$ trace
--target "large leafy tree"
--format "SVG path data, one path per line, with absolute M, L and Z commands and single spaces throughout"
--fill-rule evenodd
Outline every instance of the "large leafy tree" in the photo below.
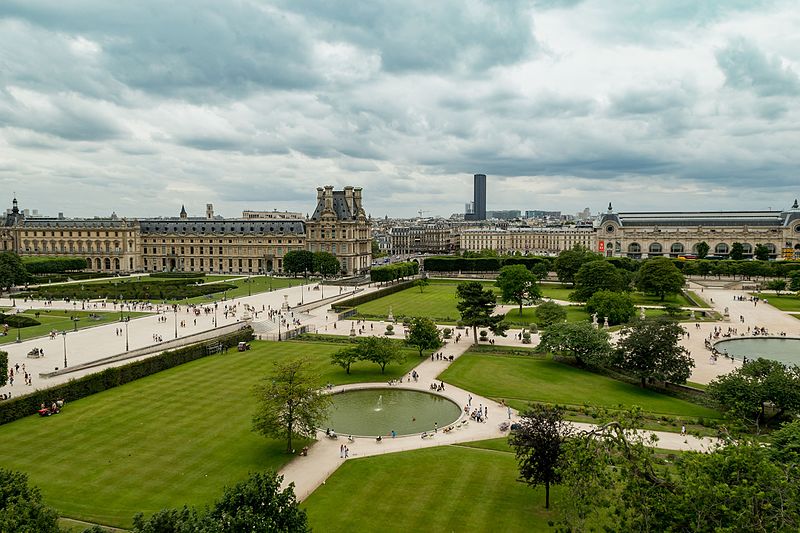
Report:
M 381 369 L 381 373 L 385 373 L 385 367 L 391 363 L 402 363 L 405 359 L 404 355 L 397 344 L 393 341 L 385 337 L 371 336 L 359 340 L 358 347 L 361 354 L 361 359 L 373 362 L 379 365 Z
M 422 317 L 412 319 L 409 329 L 406 343 L 417 348 L 421 358 L 424 350 L 438 350 L 442 345 L 442 340 L 441 333 L 431 319 Z
M 461 322 L 467 326 L 473 328 L 473 338 L 477 345 L 477 327 L 488 327 L 494 334 L 504 336 L 508 326 L 503 322 L 504 316 L 492 314 L 496 306 L 496 296 L 491 289 L 485 289 L 481 283 L 476 281 L 461 282 L 457 287 L 456 294 L 458 299 L 457 308 L 461 316 Z
M 696 245 L 696 249 L 698 258 L 702 259 L 706 257 L 710 249 L 710 245 L 704 241 L 702 241 Z
M 564 283 L 573 283 L 575 275 L 583 264 L 600 258 L 600 255 L 590 252 L 587 248 L 580 245 L 576 245 L 570 250 L 563 250 L 556 259 L 554 264 L 554 268 L 560 281 Z
M 545 488 L 545 507 L 549 509 L 550 485 L 558 483 L 560 478 L 558 469 L 563 459 L 564 451 L 564 443 L 571 433 L 571 425 L 564 421 L 562 411 L 557 407 L 542 405 L 533 405 L 521 415 L 518 428 L 513 431 L 509 439 L 509 444 L 514 448 L 519 468 L 520 478 L 529 485 L 535 487 L 543 484 Z
M 643 292 L 659 296 L 662 302 L 667 294 L 676 294 L 680 292 L 685 283 L 685 279 L 683 275 L 670 258 L 663 257 L 646 260 L 639 270 L 636 279 L 637 287 Z
M 537 324 L 539 328 L 547 328 L 556 323 L 565 321 L 567 313 L 563 306 L 551 301 L 539 303 L 534 312 L 536 318 Z
M 0 255 L 0 289 L 9 289 L 16 285 L 20 285 L 26 282 L 28 278 L 28 273 L 19 256 L 13 252 L 2 252 Z
M 574 323 L 558 323 L 554 324 L 541 333 L 541 340 L 537 349 L 557 354 L 565 354 L 574 357 L 579 363 L 594 366 L 604 366 L 608 364 L 612 351 L 609 334 L 605 330 L 596 328 L 587 322 L 578 322 Z
M 283 271 L 296 275 L 299 274 L 306 274 L 314 271 L 314 255 L 311 251 L 305 250 L 293 250 L 286 253 L 283 259 Z
M 586 302 L 592 295 L 601 290 L 616 291 L 614 292 L 625 290 L 625 278 L 614 265 L 604 259 L 600 259 L 587 262 L 581 265 L 574 277 L 574 284 L 575 290 L 570 296 L 572 301 Z
M 60 533 L 60 529 L 57 523 L 58 515 L 54 510 L 46 506 L 43 502 L 38 488 L 29 486 L 27 476 L 22 473 L 0 468 L 0 531 L 4 532 L 35 533 Z
M 729 258 L 733 260 L 742 260 L 744 256 L 744 246 L 740 241 L 732 243 L 729 255 Z
M 338 365 L 345 369 L 346 374 L 350 374 L 350 368 L 352 364 L 362 359 L 362 353 L 357 346 L 354 345 L 348 346 L 335 352 L 331 356 L 331 364 Z
M 658 317 L 658 319 L 637 321 L 622 330 L 617 346 L 617 366 L 640 379 L 641 386 L 645 387 L 648 380 L 667 381 L 680 384 L 685 382 L 691 374 L 691 370 L 694 366 L 694 361 L 686 348 L 680 346 L 679 342 L 684 332 L 682 327 L 673 320 Z
M 757 244 L 754 251 L 755 258 L 759 260 L 766 261 L 769 259 L 769 249 L 766 245 L 762 244 Z
M 287 452 L 292 453 L 292 438 L 297 437 L 314 437 L 317 428 L 323 423 L 331 400 L 330 396 L 323 393 L 319 386 L 320 378 L 309 371 L 310 361 L 299 359 L 275 364 L 275 371 L 254 388 L 257 402 L 257 409 L 252 422 L 253 430 L 267 437 L 287 439 Z
M 630 320 L 635 314 L 635 307 L 629 294 L 604 290 L 597 292 L 589 298 L 586 304 L 586 308 L 589 313 L 598 315 L 598 319 L 602 321 L 607 316 L 610 325 L 615 325 L 624 323 Z
M 800 367 L 785 365 L 777 361 L 760 358 L 745 364 L 729 373 L 716 379 L 709 384 L 707 391 L 708 396 L 716 401 L 722 409 L 749 429 L 760 430 L 762 425 L 774 419 L 778 420 L 786 414 L 800 412 Z
M 535 300 L 541 297 L 541 293 L 535 276 L 523 265 L 510 265 L 501 268 L 496 280 L 496 284 L 500 289 L 504 300 L 508 302 L 515 302 L 519 307 L 519 313 L 521 316 L 523 303 L 527 301 Z
M 340 272 L 341 266 L 336 256 L 328 252 L 315 252 L 313 255 L 313 271 L 317 272 L 324 277 L 334 276 Z

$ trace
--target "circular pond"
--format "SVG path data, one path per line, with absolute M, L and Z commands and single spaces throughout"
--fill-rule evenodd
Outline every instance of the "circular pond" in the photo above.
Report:
M 779 361 L 786 364 L 800 364 L 800 339 L 796 338 L 774 337 L 750 337 L 746 338 L 735 338 L 715 343 L 716 350 L 727 353 L 737 359 L 742 359 L 746 356 L 748 360 L 760 357 Z
M 425 392 L 402 389 L 386 389 L 382 388 L 348 391 L 333 395 L 333 404 L 328 413 L 328 418 L 323 427 L 332 429 L 340 435 L 375 436 L 391 434 L 393 430 L 399 435 L 414 434 L 433 430 L 436 424 L 442 428 L 457 420 L 462 412 L 459 406 L 452 401 L 443 397 Z

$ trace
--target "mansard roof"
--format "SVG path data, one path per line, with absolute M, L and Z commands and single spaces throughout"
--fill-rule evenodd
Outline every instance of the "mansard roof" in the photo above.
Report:
M 202 235 L 218 234 L 283 235 L 305 235 L 305 223 L 300 220 L 260 220 L 238 219 L 210 219 L 200 218 L 178 219 L 170 218 L 168 219 L 143 219 L 139 222 L 142 235 L 159 234 L 179 234 Z
M 781 228 L 797 217 L 800 213 L 773 211 L 729 211 L 707 212 L 686 212 L 633 212 L 607 213 L 602 216 L 600 223 L 615 222 L 623 227 L 656 226 L 753 226 Z

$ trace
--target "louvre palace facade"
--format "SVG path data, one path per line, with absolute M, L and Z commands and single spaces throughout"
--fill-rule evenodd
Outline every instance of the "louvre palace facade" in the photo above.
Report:
M 226 218 L 215 216 L 211 205 L 206 205 L 206 217 L 189 217 L 184 208 L 178 217 L 126 219 L 114 215 L 104 218 L 62 218 L 31 217 L 20 211 L 16 197 L 0 231 L 0 250 L 9 250 L 25 256 L 56 256 L 85 257 L 88 270 L 106 272 L 199 272 L 225 274 L 253 274 L 283 271 L 282 258 L 291 250 L 325 251 L 337 256 L 344 274 L 351 275 L 367 272 L 371 264 L 371 228 L 362 204 L 362 188 L 348 186 L 337 192 L 332 186 L 317 187 L 317 206 L 310 217 L 301 217 L 296 213 L 246 211 L 242 218 Z

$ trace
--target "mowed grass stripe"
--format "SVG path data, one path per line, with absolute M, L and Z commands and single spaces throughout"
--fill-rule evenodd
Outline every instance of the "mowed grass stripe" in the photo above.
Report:
M 534 490 L 517 481 L 518 473 L 514 455 L 502 453 L 487 454 L 483 451 L 462 447 L 447 446 L 350 460 L 342 466 L 301 505 L 308 511 L 310 525 L 316 531 L 335 532 L 366 531 L 443 531 L 462 532 L 485 531 L 523 532 L 548 530 L 547 520 L 558 516 L 556 511 L 552 514 L 543 511 L 543 489 Z M 560 502 L 558 489 L 554 488 L 551 495 L 555 510 Z
M 499 400 L 513 398 L 529 401 L 575 405 L 588 405 L 618 409 L 620 405 L 628 407 L 638 405 L 647 413 L 694 417 L 720 418 L 720 413 L 711 409 L 647 389 L 544 358 L 490 354 L 478 354 L 468 352 L 461 356 L 437 378 L 482 395 Z
M 223 487 L 243 480 L 249 472 L 278 468 L 292 457 L 282 453 L 286 443 L 257 436 L 249 430 L 256 405 L 251 388 L 274 369 L 274 362 L 302 356 L 307 357 L 323 383 L 384 382 L 405 374 L 420 360 L 415 350 L 404 350 L 408 360 L 402 365 L 389 366 L 383 376 L 374 363 L 362 362 L 352 366 L 351 375 L 330 364 L 330 354 L 342 348 L 343 344 L 293 341 L 276 343 L 254 342 L 252 351 L 207 357 L 68 404 L 60 415 L 44 418 L 32 416 L 0 427 L 0 465 L 29 474 L 31 483 L 40 487 L 46 501 L 66 517 L 129 528 L 135 512 L 148 514 L 165 507 L 208 504 L 221 495 Z

